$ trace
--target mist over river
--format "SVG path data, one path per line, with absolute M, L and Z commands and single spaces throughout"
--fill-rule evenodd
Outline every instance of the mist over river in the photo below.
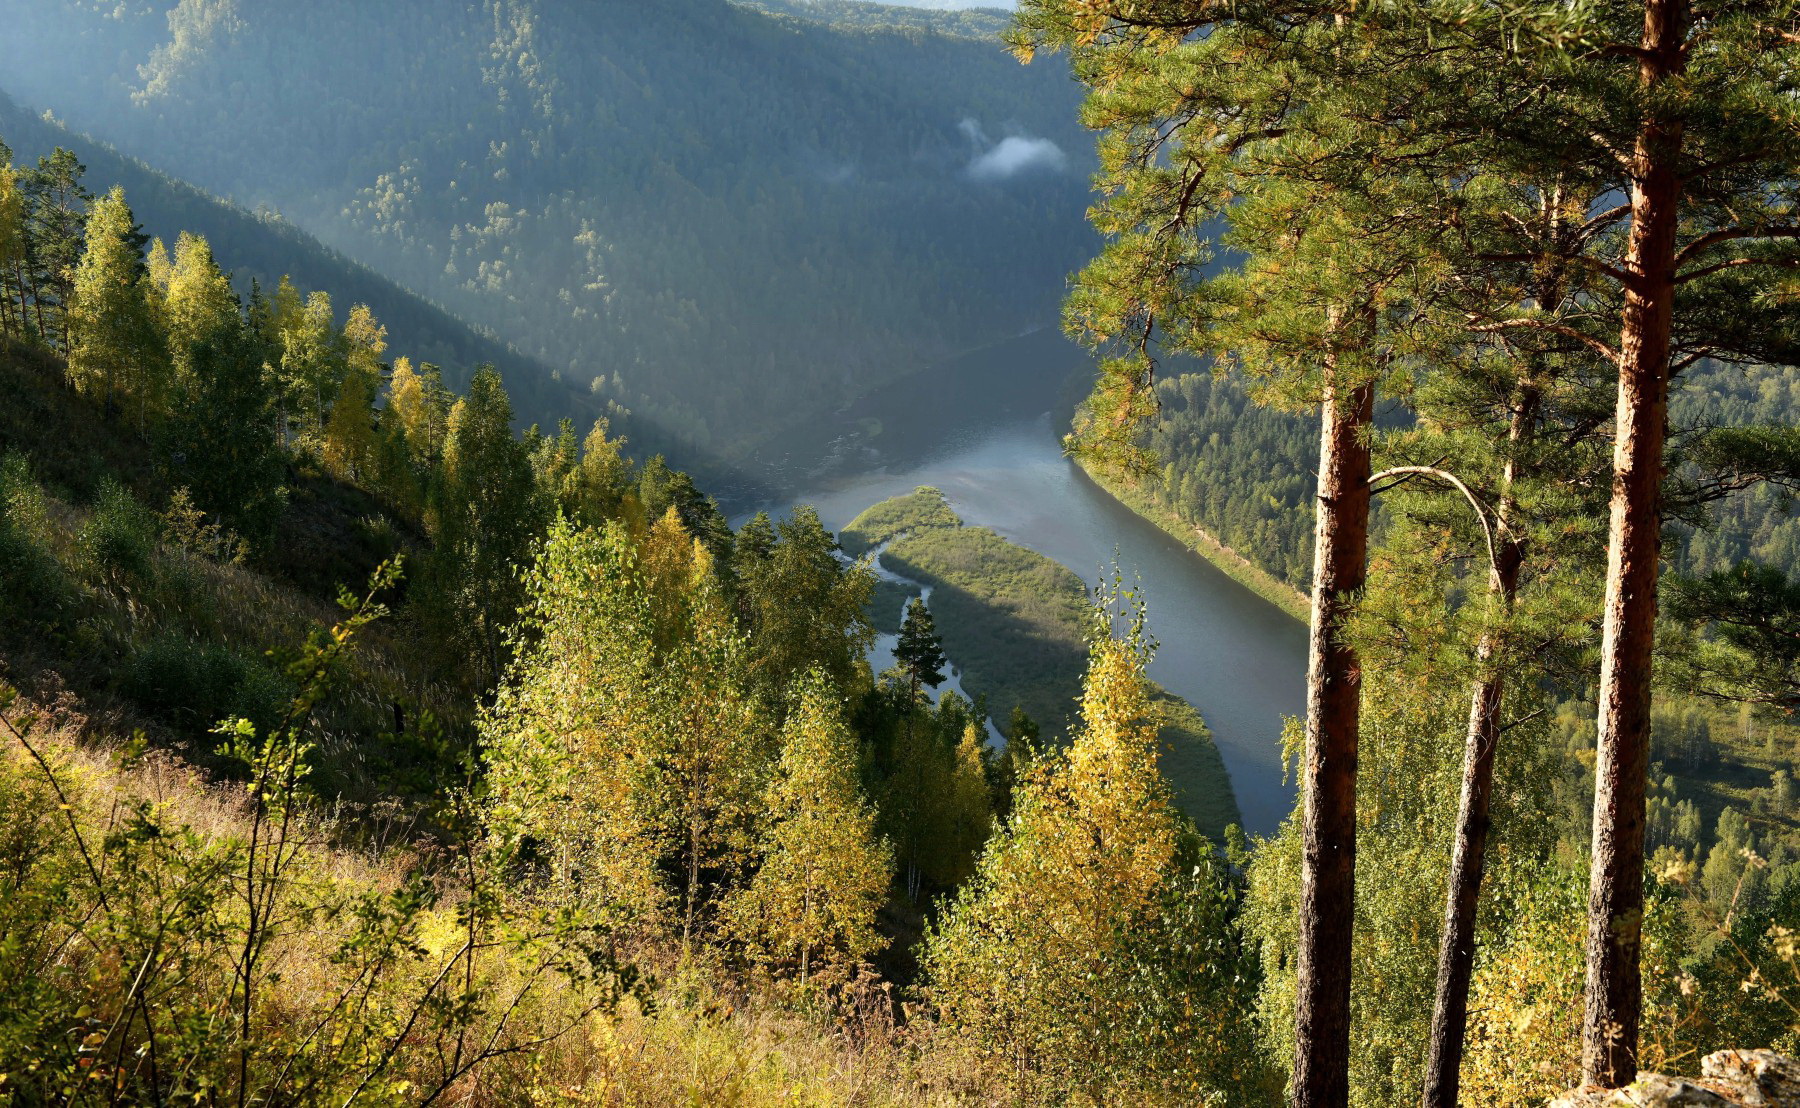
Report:
M 728 503 L 737 521 L 759 506 L 778 516 L 795 504 L 812 504 L 827 527 L 838 531 L 869 505 L 926 484 L 938 487 L 967 524 L 984 527 L 1067 566 L 1091 585 L 1116 562 L 1128 579 L 1138 578 L 1149 607 L 1151 633 L 1160 644 L 1149 675 L 1198 707 L 1220 748 L 1248 831 L 1263 835 L 1273 830 L 1295 801 L 1293 784 L 1282 779 L 1279 742 L 1284 717 L 1303 712 L 1306 628 L 1107 495 L 1060 452 L 1071 403 L 1089 379 L 1087 356 L 1051 331 L 1041 331 L 958 358 L 863 399 L 829 424 L 783 441 L 781 451 L 767 451 L 759 483 L 785 491 L 768 504 Z

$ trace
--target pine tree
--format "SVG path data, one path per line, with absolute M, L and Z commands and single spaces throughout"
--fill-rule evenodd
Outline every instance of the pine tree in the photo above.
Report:
M 147 427 L 151 414 L 165 406 L 168 370 L 163 340 L 155 326 L 148 279 L 140 254 L 132 243 L 133 219 L 121 188 L 116 187 L 92 206 L 86 225 L 86 248 L 72 284 L 71 330 L 75 338 L 69 357 L 69 371 L 79 389 L 104 399 L 109 406 L 131 401 L 141 432 Z
M 876 813 L 860 792 L 856 738 L 845 722 L 839 696 L 822 671 L 811 670 L 796 681 L 782 737 L 781 759 L 761 804 L 770 817 L 759 848 L 760 864 L 753 882 L 729 909 L 741 936 L 768 959 L 792 959 L 804 983 L 815 967 L 832 957 L 854 964 L 878 950 L 886 942 L 875 926 L 876 915 L 892 883 L 893 850 L 876 832 Z
M 68 312 L 72 300 L 75 271 L 84 252 L 86 207 L 93 198 L 81 182 L 86 169 L 71 151 L 58 147 L 48 156 L 40 157 L 36 167 L 26 173 L 27 213 L 34 306 L 39 334 L 47 340 L 54 340 L 65 354 L 71 347 L 72 332 Z
M 934 689 L 943 682 L 945 660 L 932 617 L 922 598 L 915 597 L 908 603 L 895 649 L 895 661 L 909 681 L 910 699 L 916 702 L 921 685 Z

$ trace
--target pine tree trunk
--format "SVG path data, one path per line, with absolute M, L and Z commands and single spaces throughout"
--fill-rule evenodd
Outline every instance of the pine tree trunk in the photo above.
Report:
M 1598 739 L 1589 902 L 1583 1052 L 1583 1081 L 1612 1088 L 1635 1080 L 1641 1000 L 1639 955 L 1642 919 L 1646 773 L 1649 744 L 1652 654 L 1660 551 L 1661 505 L 1674 282 L 1675 241 L 1682 186 L 1676 163 L 1682 140 L 1682 124 L 1652 116 L 1642 123 L 1633 158 L 1632 224 L 1624 267 L 1628 274 L 1622 327 L 1598 713 Z M 1689 17 L 1687 0 L 1646 0 L 1641 69 L 1642 85 L 1651 89 L 1679 76 L 1683 68 L 1682 47 Z
M 1373 386 L 1365 384 L 1343 395 L 1328 376 L 1322 416 L 1309 665 L 1305 763 L 1302 782 L 1304 833 L 1293 1088 L 1295 1108 L 1342 1108 L 1348 1101 L 1349 1021 L 1356 818 L 1355 803 L 1360 702 L 1360 664 L 1346 638 L 1344 623 L 1366 577 L 1369 510 L 1370 449 L 1366 436 L 1372 422 Z
M 1503 466 L 1496 529 L 1501 535 L 1489 586 L 1492 611 L 1477 648 L 1477 676 L 1472 688 L 1458 815 L 1439 956 L 1423 1104 L 1424 1108 L 1457 1108 L 1465 1037 L 1468 995 L 1472 974 L 1476 915 L 1484 873 L 1494 761 L 1500 730 L 1500 713 L 1504 692 L 1504 668 L 1497 662 L 1507 621 L 1512 611 L 1524 554 L 1520 541 L 1504 531 L 1514 514 L 1512 487 L 1517 475 L 1518 445 L 1533 431 L 1538 405 L 1537 389 L 1523 384 L 1513 407 L 1509 437 L 1513 449 Z

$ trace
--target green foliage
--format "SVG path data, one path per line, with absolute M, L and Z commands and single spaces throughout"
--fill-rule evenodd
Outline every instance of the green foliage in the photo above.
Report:
M 919 686 L 935 688 L 945 680 L 942 668 L 945 663 L 940 641 L 929 610 L 922 599 L 916 597 L 908 602 L 894 651 L 897 664 L 916 691 Z
M 1008 705 L 1058 739 L 1064 734 L 1079 690 L 1089 620 L 1085 586 L 1072 572 L 1047 558 L 1003 540 L 989 529 L 962 526 L 937 490 L 925 489 L 874 506 L 860 516 L 864 544 L 889 543 L 881 556 L 884 568 L 932 589 L 929 614 L 947 655 L 961 664 L 964 687 L 991 705 Z M 1163 772 L 1173 781 L 1179 804 L 1217 842 L 1240 817 L 1221 757 L 1195 710 L 1158 688 L 1154 697 L 1163 721 Z
M 759 844 L 757 872 L 747 888 L 725 907 L 735 932 L 762 957 L 796 966 L 801 982 L 839 957 L 854 966 L 886 943 L 875 927 L 876 913 L 887 895 L 893 876 L 893 849 L 876 834 L 876 813 L 859 791 L 856 739 L 845 723 L 842 703 L 821 670 L 811 670 L 794 686 L 794 705 L 783 728 L 781 757 L 762 802 L 770 817 Z
M 860 557 L 896 539 L 934 529 L 954 529 L 962 526 L 962 520 L 954 514 L 941 490 L 921 485 L 914 492 L 880 502 L 863 511 L 840 532 L 838 538 L 845 552 L 853 557 Z
M 261 345 L 237 317 L 235 306 L 206 339 L 189 347 L 177 376 L 171 412 L 160 429 L 159 453 L 168 485 L 188 488 L 195 505 L 262 550 L 267 550 L 287 498 L 287 467 L 274 430 L 274 388 L 264 372 Z
M 74 151 L 96 179 L 123 185 L 136 216 L 171 242 L 183 228 L 206 238 L 230 270 L 241 291 L 253 280 L 272 290 L 286 274 L 305 287 L 330 290 L 340 303 L 366 304 L 397 334 L 405 334 L 407 348 L 416 358 L 449 367 L 451 385 L 464 390 L 476 365 L 494 363 L 505 371 L 523 415 L 549 423 L 572 413 L 599 415 L 607 409 L 581 382 L 579 388 L 558 379 L 540 363 L 509 348 L 391 280 L 333 250 L 268 210 L 249 211 L 163 174 L 18 105 L 0 91 L 0 135 L 25 150 L 47 154 L 60 147 Z M 23 323 L 35 329 L 35 318 L 28 309 L 22 321 L 15 312 L 9 332 L 17 336 Z M 0 289 L 17 298 L 18 279 L 0 271 Z
M 1082 669 L 1085 587 L 1071 571 L 1042 556 L 1005 541 L 987 528 L 931 529 L 891 544 L 881 557 L 884 568 L 931 587 L 931 614 L 951 656 L 966 669 L 966 687 L 997 705 L 1022 705 L 1033 718 L 1060 730 L 1070 716 Z
M 66 634 L 79 599 L 73 583 L 46 543 L 49 531 L 47 506 L 25 456 L 10 452 L 0 456 L 0 590 L 8 599 L 0 608 L 0 625 L 13 632 L 43 631 Z
M 297 691 L 266 730 L 241 718 L 217 729 L 249 777 L 243 806 L 207 804 L 199 790 L 170 790 L 171 777 L 136 779 L 144 744 L 127 745 L 116 768 L 84 762 L 7 688 L 0 688 L 0 728 L 15 750 L 0 760 L 0 936 L 0 1095 L 27 1103 L 73 1103 L 90 1095 L 132 1104 L 178 1099 L 222 1103 L 429 1100 L 477 1079 L 499 1057 L 553 1039 L 615 1000 L 632 975 L 618 972 L 593 925 L 538 912 L 504 897 L 499 879 L 511 861 L 463 836 L 455 840 L 456 865 L 436 874 L 416 857 L 387 878 L 345 881 L 343 864 L 312 845 L 321 826 L 306 800 L 305 785 L 317 732 L 314 713 L 353 638 L 381 613 L 371 594 L 394 584 L 398 568 L 380 573 L 335 629 L 318 632 L 293 662 Z M 581 997 L 572 1005 L 540 1006 L 549 980 Z
M 945 1025 L 962 1033 L 1008 1074 L 1020 1096 L 1053 1099 L 1076 1094 L 1096 1102 L 1261 1104 L 1274 1092 L 1250 1041 L 1245 1010 L 1255 973 L 1235 935 L 1235 892 L 1223 865 L 1177 813 L 1156 767 L 1156 730 L 1143 671 L 1142 614 L 1126 639 L 1096 642 L 1082 702 L 1084 726 L 1065 755 L 1035 763 L 1014 803 L 1012 818 L 983 855 L 979 870 L 929 939 L 926 961 L 932 998 Z
M 1317 430 L 1309 420 L 1255 403 L 1242 376 L 1183 373 L 1157 382 L 1158 411 L 1141 445 L 1158 463 L 1132 486 L 1156 506 L 1201 529 L 1229 551 L 1238 554 L 1283 583 L 1301 590 L 1309 587 L 1312 568 L 1313 494 Z
M 156 572 L 154 557 L 157 529 L 156 517 L 117 482 L 108 481 L 102 485 L 91 516 L 81 533 L 80 542 L 96 578 L 121 594 L 146 591 L 154 583 Z
M 10 92 L 69 117 L 154 164 L 175 165 L 212 192 L 273 209 L 539 360 L 564 381 L 544 380 L 528 411 L 547 428 L 565 414 L 584 424 L 616 401 L 636 416 L 630 435 L 644 450 L 743 457 L 766 433 L 799 424 L 920 365 L 1042 323 L 1089 242 L 1079 218 L 1085 188 L 1074 92 L 1054 67 L 1019 68 L 993 40 L 896 30 L 845 30 L 714 1 L 535 0 L 498 14 L 479 3 L 303 6 L 248 0 L 224 10 L 188 3 L 175 23 L 105 15 L 71 0 L 34 22 L 33 50 L 0 49 Z M 1005 139 L 1049 138 L 1073 164 L 982 178 L 970 165 Z M 290 85 L 266 80 L 271 55 L 302 76 Z M 402 113 L 367 110 L 399 92 L 410 108 Z M 363 300 L 363 293 L 313 276 L 310 284 Z M 370 298 L 379 316 L 400 334 L 400 314 Z M 55 75 L 38 66 L 39 54 L 60 57 Z M 270 286 L 284 261 L 258 273 Z M 72 89 L 68 71 L 94 75 Z
M 1676 656 L 1674 679 L 1684 688 L 1715 697 L 1781 707 L 1791 711 L 1800 692 L 1800 588 L 1783 570 L 1746 561 L 1699 579 L 1675 578 L 1670 585 L 1668 616 L 1678 622 L 1702 627 L 1708 634 Z
M 72 286 L 74 297 L 70 310 L 74 340 L 68 356 L 70 374 L 79 388 L 105 398 L 109 404 L 134 408 L 140 428 L 164 405 L 168 371 L 166 347 L 158 331 L 152 299 L 155 295 L 133 237 L 136 224 L 120 187 L 116 186 L 89 211 L 86 248 Z
M 219 718 L 245 718 L 264 732 L 278 723 L 293 691 L 282 676 L 259 661 L 245 659 L 229 647 L 215 643 L 202 643 L 166 633 L 145 643 L 128 661 L 121 676 L 121 690 L 189 736 L 205 735 Z
M 450 412 L 442 468 L 432 495 L 430 521 L 435 547 L 425 580 L 424 612 L 441 642 L 468 661 L 470 677 L 481 687 L 493 687 L 506 664 L 506 634 L 524 595 L 516 572 L 527 563 L 545 514 L 534 479 L 528 448 L 512 434 L 512 409 L 497 372 L 489 367 L 477 372 L 467 397 L 457 401 Z
M 917 904 L 928 891 L 952 891 L 967 878 L 992 828 L 993 802 L 989 786 L 990 771 L 982 723 L 973 705 L 955 693 L 944 694 L 933 711 L 912 685 L 886 678 L 868 699 L 862 726 L 873 753 L 871 768 L 884 834 L 892 841 L 907 896 Z
M 719 901 L 721 877 L 740 872 L 763 776 L 774 756 L 772 731 L 747 683 L 745 641 L 727 619 L 710 572 L 691 558 L 675 572 L 638 547 L 620 523 L 585 530 L 558 520 L 524 578 L 526 621 L 516 641 L 516 658 L 482 726 L 495 823 L 504 833 L 541 842 L 549 880 L 558 897 L 618 912 L 639 927 L 676 929 L 690 942 Z M 680 634 L 659 633 L 673 623 Z
M 845 566 L 837 556 L 837 543 L 811 507 L 801 506 L 769 530 L 767 518 L 758 516 L 745 529 L 754 541 L 740 542 L 730 563 L 759 678 L 784 681 L 817 667 L 838 690 L 855 690 L 868 684 L 865 656 L 875 636 L 866 612 L 875 577 L 864 565 Z

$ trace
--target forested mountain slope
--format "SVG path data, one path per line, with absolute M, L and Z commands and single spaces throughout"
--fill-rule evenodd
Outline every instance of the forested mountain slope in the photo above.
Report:
M 916 31 L 862 31 L 765 14 L 718 0 L 601 0 L 279 4 L 269 0 L 189 0 L 99 8 L 72 0 L 33 7 L 8 1 L 0 68 L 7 91 L 241 203 L 272 206 L 308 230 L 585 384 L 697 442 L 740 445 L 934 358 L 1044 322 L 1091 241 L 1082 223 L 1088 142 L 1075 123 L 1076 90 L 1058 64 L 1022 68 L 994 42 Z
M 354 304 L 367 304 L 396 334 L 405 336 L 408 353 L 419 361 L 442 365 L 448 386 L 462 391 L 476 365 L 491 362 L 503 373 L 521 419 L 552 427 L 564 416 L 586 425 L 605 407 L 585 386 L 571 387 L 558 382 L 547 368 L 490 336 L 476 331 L 441 308 L 322 244 L 292 224 L 267 214 L 249 212 L 31 113 L 0 92 L 0 139 L 12 148 L 17 164 L 29 165 L 60 147 L 72 150 L 87 169 L 85 186 L 96 193 L 115 183 L 123 186 L 144 232 L 172 244 L 183 229 L 205 236 L 243 294 L 254 279 L 271 293 L 285 274 L 300 288 L 329 290 L 337 299 L 341 313 Z M 634 439 L 653 450 L 655 434 L 646 426 Z

